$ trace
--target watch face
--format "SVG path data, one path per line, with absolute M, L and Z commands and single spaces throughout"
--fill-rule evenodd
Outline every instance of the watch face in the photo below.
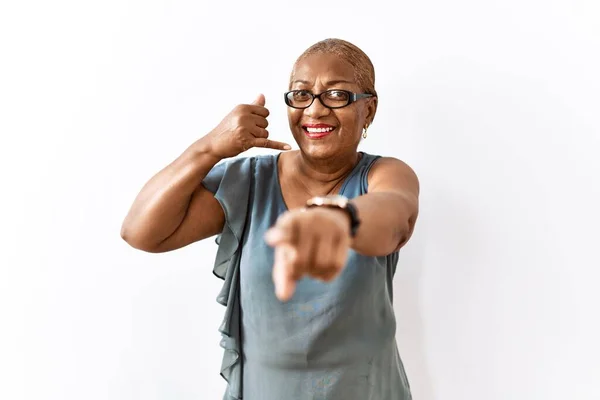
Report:
M 323 205 L 327 206 L 328 205 L 340 207 L 346 207 L 348 200 L 345 196 L 339 195 L 328 195 L 330 196 L 318 197 L 309 200 L 309 205 Z
M 334 204 L 341 206 L 345 206 L 348 200 L 347 198 L 341 195 L 331 195 L 333 196 L 328 196 L 328 199 Z

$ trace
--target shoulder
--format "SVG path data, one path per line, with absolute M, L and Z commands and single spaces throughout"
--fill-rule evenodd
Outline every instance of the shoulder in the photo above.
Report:
M 417 175 L 415 171 L 409 164 L 404 161 L 397 158 L 386 156 L 375 156 L 376 158 L 371 169 L 371 172 L 378 173 L 382 173 L 387 171 L 391 171 L 404 173 L 414 175 L 417 179 Z
M 204 187 L 214 194 L 218 191 L 228 190 L 228 188 L 234 188 L 239 184 L 243 184 L 248 176 L 253 173 L 254 166 L 253 157 L 234 157 L 221 160 L 215 165 L 211 169 L 202 181 Z
M 276 164 L 276 160 L 277 154 L 260 154 L 262 155 L 246 156 L 240 156 L 227 159 L 223 160 L 216 165 L 215 168 L 229 169 L 249 171 L 253 167 L 269 168 Z
M 265 167 L 271 167 L 277 163 L 277 159 L 280 153 L 275 153 L 273 154 L 264 154 L 256 155 L 252 157 L 257 165 L 259 165 Z
M 226 169 L 229 173 L 230 178 L 229 181 L 232 185 L 236 185 L 244 181 L 253 181 L 258 185 L 263 185 L 271 182 L 271 178 L 277 175 L 277 164 L 278 154 L 261 154 L 244 157 L 240 157 L 229 161 Z
M 368 179 L 370 188 L 384 187 L 388 188 L 391 186 L 400 187 L 414 192 L 418 194 L 420 185 L 418 176 L 413 168 L 406 162 L 397 158 L 385 156 L 377 156 L 369 172 Z

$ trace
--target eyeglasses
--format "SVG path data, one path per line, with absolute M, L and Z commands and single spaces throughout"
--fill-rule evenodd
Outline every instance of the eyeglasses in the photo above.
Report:
M 346 90 L 336 89 L 331 89 L 318 94 L 314 94 L 307 90 L 293 90 L 285 93 L 284 96 L 285 103 L 290 107 L 297 109 L 305 109 L 311 106 L 315 99 L 318 98 L 322 105 L 331 109 L 336 109 L 345 107 L 358 100 L 363 98 L 374 97 L 374 94 L 364 93 L 354 93 Z

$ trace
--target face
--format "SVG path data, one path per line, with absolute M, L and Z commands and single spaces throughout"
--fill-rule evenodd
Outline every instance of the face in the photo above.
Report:
M 307 109 L 295 109 L 288 106 L 288 118 L 291 131 L 301 150 L 313 158 L 323 159 L 338 156 L 345 153 L 352 154 L 356 152 L 365 124 L 371 121 L 375 113 L 376 99 L 372 97 L 358 100 L 343 108 L 331 109 L 325 107 L 317 98 Z M 318 94 L 331 89 L 342 89 L 357 93 L 363 93 L 354 78 L 354 70 L 351 64 L 334 55 L 326 54 L 314 54 L 303 59 L 297 63 L 291 79 L 290 90 L 306 90 L 314 94 Z

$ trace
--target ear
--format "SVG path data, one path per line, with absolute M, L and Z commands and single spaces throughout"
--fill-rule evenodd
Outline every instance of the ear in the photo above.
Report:
M 377 97 L 372 97 L 367 99 L 366 109 L 365 120 L 365 124 L 367 125 L 371 125 L 374 119 L 376 113 L 378 102 L 378 101 Z

